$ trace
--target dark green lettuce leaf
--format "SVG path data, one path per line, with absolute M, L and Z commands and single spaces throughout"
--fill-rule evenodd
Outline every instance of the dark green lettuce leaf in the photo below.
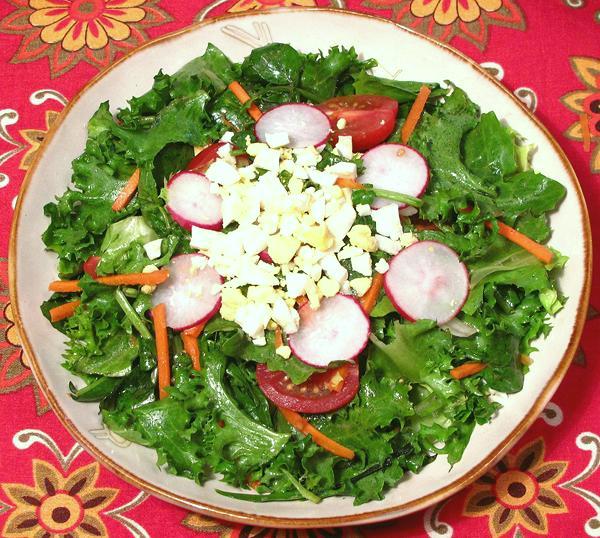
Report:
M 493 111 L 481 115 L 479 123 L 465 136 L 463 144 L 464 156 L 464 161 L 469 170 L 476 175 L 484 179 L 493 181 L 512 174 L 517 170 L 514 139 L 509 129 L 501 124 Z

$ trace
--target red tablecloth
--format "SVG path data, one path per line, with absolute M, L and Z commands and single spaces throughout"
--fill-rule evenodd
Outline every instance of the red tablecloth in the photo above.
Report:
M 162 0 L 0 0 L 0 425 L 0 525 L 2 537 L 107 536 L 121 537 L 254 536 L 285 536 L 289 534 L 214 521 L 159 501 L 122 481 L 89 458 L 61 426 L 35 384 L 19 344 L 19 336 L 13 325 L 7 286 L 7 259 L 9 227 L 16 196 L 25 172 L 53 120 L 87 80 L 125 52 L 157 36 L 221 13 L 273 8 L 281 6 L 314 6 L 316 0 Z M 547 125 L 567 153 L 578 174 L 588 201 L 595 238 L 600 235 L 600 0 L 330 0 L 337 7 L 372 13 L 398 22 L 453 45 L 480 62 L 518 96 Z M 296 533 L 300 536 L 427 536 L 431 537 L 503 535 L 518 537 L 545 534 L 552 536 L 600 536 L 600 429 L 597 412 L 600 405 L 599 377 L 600 316 L 592 305 L 579 352 L 561 387 L 533 427 L 502 462 L 480 481 L 445 502 L 409 517 L 374 526 Z M 600 308 L 599 279 L 593 282 L 592 304 Z M 589 127 L 591 141 L 583 143 L 581 114 Z

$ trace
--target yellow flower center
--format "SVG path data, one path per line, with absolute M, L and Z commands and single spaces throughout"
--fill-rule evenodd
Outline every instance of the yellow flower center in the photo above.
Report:
M 513 509 L 521 509 L 533 503 L 537 498 L 539 490 L 539 485 L 533 476 L 529 473 L 518 470 L 510 470 L 498 476 L 495 485 L 495 494 L 499 503 L 508 508 Z
M 81 522 L 84 516 L 84 510 L 79 499 L 64 492 L 58 492 L 54 495 L 45 497 L 38 508 L 38 519 L 41 526 L 47 531 L 51 533 L 60 534 L 67 533 L 75 529 Z

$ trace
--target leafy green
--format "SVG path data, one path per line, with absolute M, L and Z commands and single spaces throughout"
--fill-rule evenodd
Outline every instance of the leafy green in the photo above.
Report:
M 130 216 L 109 226 L 100 247 L 101 260 L 97 267 L 98 274 L 130 273 L 139 272 L 150 262 L 143 248 L 144 244 L 157 238 L 156 232 L 148 225 L 143 216 Z
M 383 291 L 371 315 L 371 341 L 358 360 L 361 384 L 353 400 L 343 409 L 307 417 L 324 434 L 356 452 L 352 461 L 335 456 L 290 426 L 259 388 L 255 374 L 257 362 L 286 373 L 291 383 L 301 384 L 320 371 L 291 356 L 288 360 L 275 353 L 274 331 L 266 332 L 266 346 L 256 346 L 236 323 L 214 316 L 201 334 L 202 371 L 193 370 L 179 333 L 168 330 L 172 375 L 167 397 L 159 401 L 156 383 L 157 358 L 150 317 L 152 298 L 135 287 L 106 287 L 81 272 L 89 255 L 101 255 L 100 274 L 138 272 L 150 263 L 142 245 L 160 237 L 162 255 L 151 264 L 165 266 L 174 255 L 190 252 L 190 234 L 174 221 L 165 207 L 165 183 L 191 160 L 195 147 L 215 141 L 230 129 L 240 155 L 254 139 L 253 120 L 227 86 L 237 79 L 263 111 L 285 102 L 321 102 L 332 97 L 364 93 L 389 96 L 400 103 L 395 131 L 388 141 L 395 141 L 422 83 L 381 78 L 369 73 L 376 61 L 360 58 L 353 48 L 334 47 L 327 51 L 305 54 L 286 44 L 275 43 L 253 50 L 241 64 L 234 63 L 213 45 L 174 74 L 157 73 L 152 88 L 113 116 L 104 102 L 90 120 L 85 151 L 73 163 L 73 186 L 43 209 L 50 220 L 42 240 L 57 255 L 60 278 L 80 278 L 82 303 L 72 316 L 53 325 L 67 337 L 63 366 L 83 380 L 81 389 L 70 384 L 71 397 L 80 402 L 98 402 L 105 425 L 122 438 L 156 449 L 159 464 L 169 472 L 203 482 L 218 472 L 226 483 L 243 488 L 252 483 L 255 493 L 221 492 L 228 497 L 255 502 L 308 499 L 315 502 L 328 496 L 349 495 L 358 504 L 380 499 L 409 472 L 417 473 L 440 453 L 452 464 L 460 459 L 476 425 L 489 422 L 499 406 L 490 400 L 489 389 L 509 393 L 521 391 L 526 370 L 519 357 L 532 351 L 535 339 L 550 332 L 549 319 L 565 304 L 555 279 L 567 259 L 559 253 L 546 267 L 526 251 L 499 235 L 496 221 L 502 221 L 541 243 L 550 237 L 549 217 L 567 193 L 561 184 L 530 169 L 531 146 L 490 112 L 483 115 L 462 89 L 430 84 L 431 96 L 409 143 L 426 157 L 432 176 L 423 201 L 394 197 L 419 207 L 419 218 L 436 225 L 420 232 L 412 221 L 402 225 L 421 239 L 437 240 L 453 248 L 469 270 L 471 290 L 459 318 L 477 330 L 471 337 L 455 337 L 429 319 L 410 323 L 401 318 Z M 141 171 L 136 195 L 121 212 L 112 211 L 112 203 L 136 167 Z M 455 381 L 449 370 L 471 360 L 487 364 L 480 374 Z M 329 143 L 321 152 L 320 170 L 344 160 Z M 391 193 L 367 188 L 353 193 L 354 203 L 366 203 Z M 44 313 L 72 298 L 67 294 L 55 294 L 41 306 Z M 358 217 L 354 223 L 376 228 L 371 217 Z M 360 173 L 365 165 L 357 155 L 351 159 Z M 389 255 L 376 251 L 374 259 Z
M 517 169 L 515 156 L 515 146 L 510 131 L 500 123 L 494 112 L 489 112 L 481 115 L 479 124 L 464 136 L 463 148 L 465 164 L 471 172 L 484 179 L 496 179 L 513 174 Z
M 401 104 L 412 103 L 418 94 L 420 89 L 424 84 L 419 82 L 390 79 L 374 76 L 364 70 L 357 73 L 354 77 L 353 88 L 356 94 L 381 95 L 395 99 Z M 428 99 L 433 100 L 447 93 L 437 84 L 426 84 L 432 91 Z

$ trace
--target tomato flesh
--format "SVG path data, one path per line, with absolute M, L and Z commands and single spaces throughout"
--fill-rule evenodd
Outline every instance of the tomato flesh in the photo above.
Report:
M 216 142 L 206 147 L 197 154 L 188 164 L 186 170 L 193 171 L 200 173 L 204 173 L 208 168 L 217 158 L 219 148 L 225 144 L 224 142 Z
M 97 267 L 101 259 L 99 256 L 92 255 L 84 262 L 83 267 L 84 272 L 88 274 L 91 277 L 95 279 L 97 278 Z
M 209 167 L 218 157 L 218 152 L 219 148 L 226 144 L 223 142 L 216 142 L 206 147 L 197 154 L 187 165 L 186 170 L 193 171 L 199 173 L 204 174 Z M 236 162 L 238 166 L 244 166 L 249 164 L 246 154 L 236 156 Z M 235 145 L 233 148 L 236 149 Z
M 358 391 L 359 385 L 359 368 L 357 363 L 351 362 L 322 373 L 315 373 L 305 382 L 299 385 L 294 385 L 283 371 L 270 371 L 265 364 L 258 364 L 256 370 L 257 381 L 260 388 L 267 398 L 277 406 L 299 412 L 310 413 L 323 413 L 333 411 L 350 403 Z
M 354 150 L 363 152 L 385 141 L 394 131 L 398 107 L 398 101 L 384 96 L 368 95 L 352 95 L 331 98 L 317 106 L 328 116 L 332 125 L 334 142 L 340 136 L 352 136 Z M 345 125 L 337 127 L 339 120 L 345 120 Z

